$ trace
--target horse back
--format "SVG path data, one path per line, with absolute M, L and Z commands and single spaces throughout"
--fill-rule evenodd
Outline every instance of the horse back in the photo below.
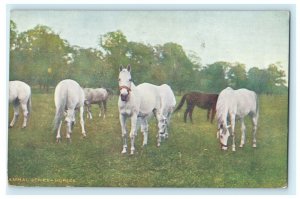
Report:
M 241 115 L 256 114 L 258 110 L 258 105 L 257 96 L 255 92 L 247 89 L 240 89 L 235 91 L 235 97 L 237 101 L 237 112 Z
M 198 106 L 205 109 L 215 108 L 218 98 L 218 94 L 205 93 L 197 92 L 191 92 L 187 95 L 186 99 L 188 103 L 189 104 Z
M 247 89 L 237 89 L 239 90 L 224 89 L 220 94 L 218 98 L 217 105 L 217 111 L 222 112 L 222 110 L 226 110 L 230 113 L 234 114 L 240 117 L 243 117 L 249 114 L 256 114 L 258 106 L 257 105 L 257 98 L 256 93 Z
M 160 100 L 159 102 L 160 96 L 158 86 L 151 84 L 147 83 L 143 83 L 137 86 L 136 87 L 136 88 L 138 91 L 140 98 L 140 110 L 143 112 L 152 112 L 154 108 L 155 109 L 159 108 L 160 104 Z
M 78 107 L 83 106 L 84 102 L 85 95 L 83 90 L 80 86 L 76 81 L 67 79 L 62 81 L 56 86 L 55 91 L 55 103 L 56 107 L 58 107 L 64 102 L 67 107 L 74 108 Z
M 20 100 L 22 103 L 22 100 L 25 104 L 28 101 L 31 96 L 31 89 L 29 85 L 24 82 L 16 80 L 14 81 L 10 81 L 9 84 L 9 101 L 11 102 L 16 99 Z

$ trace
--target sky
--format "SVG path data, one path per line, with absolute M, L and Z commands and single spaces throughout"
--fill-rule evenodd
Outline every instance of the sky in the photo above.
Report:
M 247 69 L 253 67 L 266 68 L 269 64 L 280 62 L 288 77 L 289 49 L 289 13 L 285 11 L 82 11 L 78 11 L 24 10 L 13 10 L 11 13 L 11 19 L 17 24 L 17 28 L 19 32 L 25 31 L 34 27 L 39 24 L 48 26 L 71 44 L 87 48 L 90 47 L 99 48 L 99 36 L 112 31 L 121 30 L 126 36 L 128 41 L 143 42 L 141 43 L 154 45 L 172 42 L 182 45 L 187 54 L 192 52 L 201 58 L 201 65 L 211 64 L 217 61 L 238 62 L 245 64 Z

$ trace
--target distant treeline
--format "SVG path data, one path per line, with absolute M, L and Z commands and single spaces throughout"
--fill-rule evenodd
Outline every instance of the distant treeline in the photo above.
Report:
M 128 41 L 125 35 L 119 30 L 113 32 L 109 32 L 103 35 L 99 35 L 99 49 L 89 48 L 84 48 L 77 46 L 71 46 L 68 41 L 63 39 L 49 27 L 42 25 L 38 25 L 34 28 L 23 32 L 18 32 L 16 23 L 11 20 L 10 27 L 10 80 L 22 80 L 34 86 L 38 86 L 42 89 L 48 90 L 49 88 L 54 86 L 63 79 L 69 78 L 77 81 L 84 87 L 106 87 L 116 90 L 118 86 L 118 75 L 120 65 L 124 65 L 131 64 L 133 80 L 136 84 L 147 82 L 159 85 L 165 83 L 169 84 L 173 90 L 179 93 L 194 90 L 217 93 L 228 86 L 235 88 L 248 88 L 255 91 L 260 94 L 286 94 L 288 90 L 285 79 L 286 75 L 280 63 L 270 63 L 267 69 L 261 69 L 258 67 L 253 67 L 246 71 L 245 65 L 238 62 L 232 63 L 221 61 L 206 65 L 201 65 L 201 56 L 194 53 L 187 54 L 181 45 L 172 42 L 154 46 L 137 42 Z

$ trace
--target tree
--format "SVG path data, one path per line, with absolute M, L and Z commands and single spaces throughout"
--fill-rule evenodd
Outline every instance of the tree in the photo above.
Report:
M 270 94 L 274 93 L 280 87 L 285 87 L 286 80 L 285 79 L 285 71 L 280 68 L 282 68 L 281 63 L 277 62 L 277 63 L 269 65 L 266 71 L 267 71 L 268 76 L 267 89 L 267 93 Z
M 249 69 L 247 79 L 247 87 L 252 90 L 253 90 L 259 94 L 265 93 L 268 94 L 285 93 L 287 92 L 287 88 L 285 85 L 286 81 L 285 78 L 285 74 L 284 70 L 280 69 L 281 67 L 280 63 L 275 63 L 277 64 L 270 64 L 268 68 L 266 69 L 260 69 L 256 67 Z
M 125 64 L 125 65 L 129 63 L 129 59 L 126 55 L 128 42 L 126 36 L 119 30 L 118 30 L 114 32 L 109 32 L 104 35 L 100 35 L 100 46 L 105 52 L 105 56 L 104 61 L 111 67 L 110 71 L 112 71 L 112 76 L 114 80 L 117 80 L 118 75 L 119 71 L 119 66 Z M 117 81 L 114 81 L 114 83 L 113 87 L 117 87 Z
M 201 76 L 202 82 L 201 84 L 204 91 L 211 92 L 219 92 L 228 86 L 228 78 L 226 75 L 227 72 L 230 66 L 230 63 L 226 62 L 216 62 L 212 64 L 209 64 L 201 70 Z
M 259 94 L 265 93 L 266 92 L 269 79 L 268 74 L 266 70 L 260 69 L 256 67 L 252 67 L 254 68 L 249 69 L 247 77 L 247 88 L 254 91 Z
M 181 45 L 179 45 L 175 43 L 166 43 L 159 49 L 160 53 L 160 61 L 161 69 L 166 75 L 167 73 L 167 78 L 165 82 L 166 83 L 170 84 L 172 88 L 176 90 L 180 93 L 183 91 L 192 89 L 194 86 L 193 82 L 194 74 L 194 70 L 195 66 L 190 60 L 187 56 Z
M 245 65 L 240 63 L 233 63 L 235 64 L 230 64 L 230 68 L 227 75 L 228 79 L 229 86 L 230 86 L 235 89 L 243 88 L 246 86 L 247 82 L 247 75 L 245 67 Z
M 66 61 L 64 58 L 70 49 L 68 42 L 64 40 L 50 28 L 46 26 L 38 25 L 36 27 L 27 31 L 23 32 L 18 35 L 13 59 L 11 61 L 11 71 L 16 71 L 17 74 L 15 76 L 21 79 L 25 79 L 30 82 L 36 83 L 40 85 L 40 87 L 46 88 L 48 90 L 50 84 L 53 84 L 57 81 L 62 78 L 65 73 L 65 67 Z

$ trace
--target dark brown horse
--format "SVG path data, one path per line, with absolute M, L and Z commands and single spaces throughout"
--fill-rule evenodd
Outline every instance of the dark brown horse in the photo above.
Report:
M 182 98 L 178 106 L 175 110 L 174 112 L 178 111 L 183 105 L 186 100 L 187 105 L 186 112 L 185 110 L 184 117 L 184 122 L 186 122 L 187 115 L 189 112 L 189 116 L 192 123 L 193 122 L 192 117 L 193 111 L 195 106 L 197 106 L 203 109 L 207 109 L 207 120 L 209 120 L 210 113 L 211 111 L 211 124 L 213 121 L 214 117 L 216 113 L 216 105 L 218 97 L 218 94 L 212 94 L 196 92 L 189 92 L 191 93 L 186 93 Z

